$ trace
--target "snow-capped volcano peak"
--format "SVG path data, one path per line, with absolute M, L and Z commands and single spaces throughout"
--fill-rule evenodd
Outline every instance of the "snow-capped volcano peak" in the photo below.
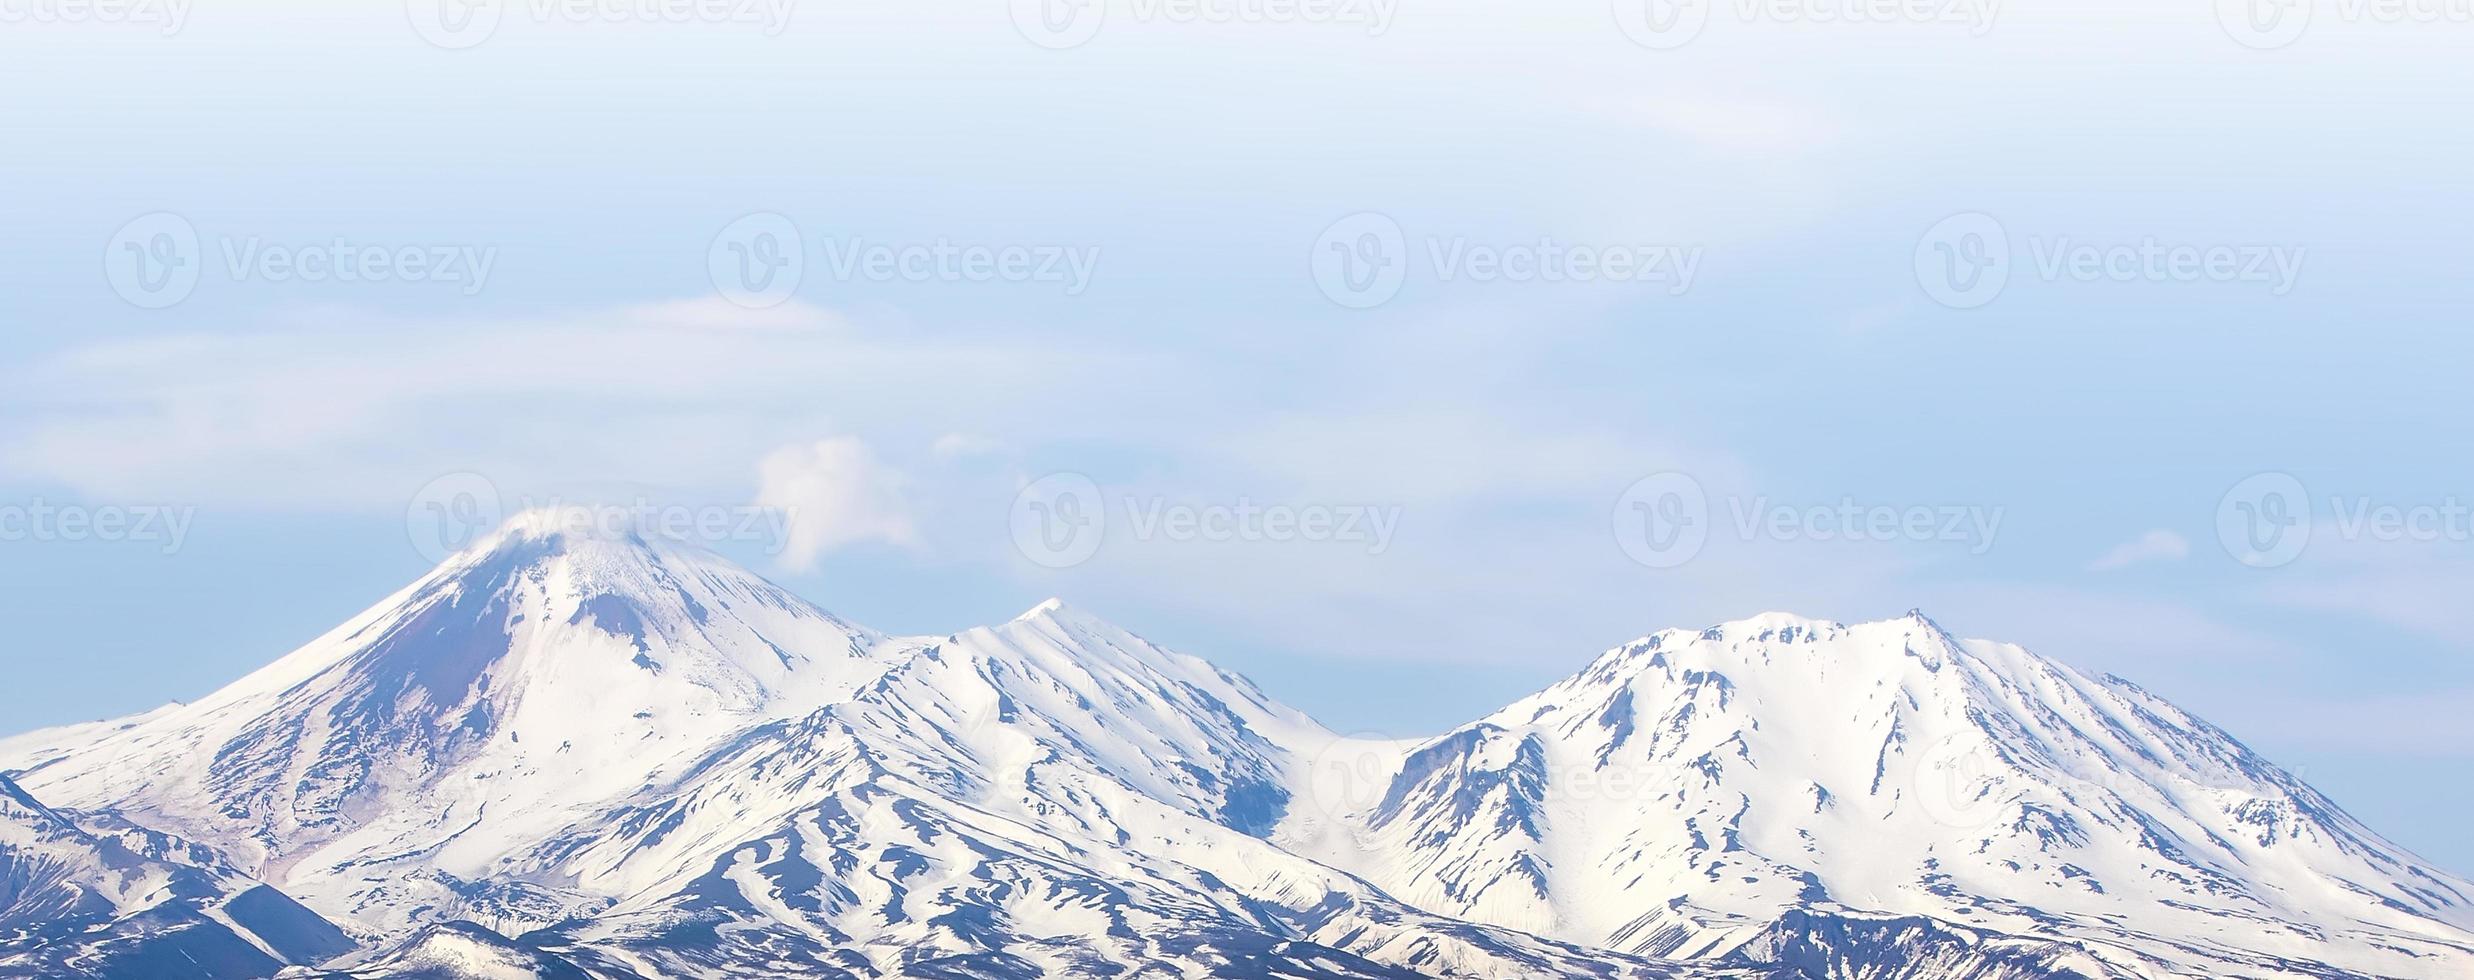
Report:
M 529 509 L 510 516 L 495 529 L 440 563 L 423 581 L 517 572 L 561 572 L 573 576 L 577 585 L 615 591 L 661 592 L 668 570 L 684 567 L 708 570 L 717 576 L 760 583 L 763 579 L 696 544 L 664 533 L 657 527 L 644 525 L 625 509 L 566 505 Z
M 1023 629 L 1073 632 L 1108 638 L 1110 647 L 1147 648 L 1165 654 L 1166 652 L 1097 614 L 1059 598 L 1051 597 L 1035 605 L 1004 623 L 987 629 L 1002 630 L 1019 630 Z M 1107 652 L 1103 649 L 1098 651 L 1083 650 L 1078 652 Z
M 491 538 L 543 538 L 567 534 L 605 538 L 640 537 L 626 509 L 578 504 L 560 504 L 529 508 L 510 515 L 502 521 Z
M 612 525 L 605 513 L 563 508 L 527 512 L 340 628 L 208 697 L 119 731 L 75 754 L 56 757 L 23 777 L 32 791 L 76 808 L 137 804 L 163 809 L 147 819 L 177 832 L 223 843 L 234 858 L 279 884 L 301 863 L 325 870 L 414 858 L 451 874 L 480 873 L 498 848 L 465 832 L 486 814 L 497 833 L 533 834 L 640 786 L 731 732 L 837 700 L 884 671 L 884 637 L 847 623 L 709 551 Z
M 1786 909 L 1824 905 L 1917 916 L 2021 935 L 2065 935 L 2144 949 L 2195 943 L 2313 960 L 2331 934 L 2377 935 L 2369 947 L 2409 951 L 2387 961 L 2364 948 L 2355 962 L 2414 976 L 2413 960 L 2465 964 L 2474 890 L 2373 835 L 2320 795 L 2219 731 L 2139 689 L 2082 673 L 2012 645 L 1958 639 L 1921 613 L 1856 625 L 1773 613 L 1694 630 L 1656 632 L 1606 653 L 1581 672 L 1477 722 L 1412 748 L 1369 820 L 1367 876 L 1396 894 L 1453 914 L 1649 953 L 1699 955 L 1747 941 L 1742 924 L 1774 921 Z M 2148 937 L 2100 936 L 2103 922 L 2135 923 Z M 2111 957 L 2117 967 L 2146 976 L 2145 952 Z
M 1884 670 L 1916 666 L 1937 672 L 1971 643 L 1960 639 L 1922 611 L 1913 609 L 1895 618 L 1849 623 L 1782 612 L 1770 612 L 1716 624 L 1697 630 L 1672 629 L 1649 634 L 1607 652 L 1592 668 L 1562 683 L 1568 684 L 1632 667 L 1661 666 L 1689 661 L 1707 670 L 1729 663 L 1772 665 L 1810 660 L 1816 663 L 1871 663 Z
M 1786 629 L 1817 630 L 1843 630 L 1846 624 L 1833 620 L 1807 616 L 1788 611 L 1772 610 L 1750 616 L 1713 625 L 1703 630 L 1704 633 L 1716 633 L 1745 637 Z
M 595 542 L 661 550 L 704 550 L 682 535 L 697 533 L 697 528 L 663 520 L 663 511 L 634 506 L 579 504 L 556 504 L 528 508 L 509 515 L 466 550 L 486 551 L 511 543 L 559 538 L 575 542 Z
M 1062 598 L 1051 597 L 1044 600 L 1014 617 L 1012 622 L 1020 622 L 1043 618 L 1060 618 L 1076 615 Z

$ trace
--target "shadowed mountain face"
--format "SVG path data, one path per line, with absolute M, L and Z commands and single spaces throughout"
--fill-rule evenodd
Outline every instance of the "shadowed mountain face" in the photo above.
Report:
M 64 813 L 44 805 L 8 778 L 0 775 L 0 978 L 200 978 L 268 976 L 291 964 L 315 964 L 353 949 L 342 931 L 280 893 L 220 863 L 209 849 L 109 819 L 91 820 L 92 832 Z
M 1088 975 L 1867 978 L 1872 977 L 2459 976 L 2474 959 L 2465 884 L 2407 856 L 2217 730 L 2118 680 L 2089 678 L 2011 647 L 1953 639 L 1922 617 L 1853 626 L 1774 616 L 1628 643 L 1564 682 L 1459 730 L 1412 743 L 1341 739 L 1237 677 L 1051 601 L 1008 623 L 940 637 L 890 637 L 846 623 L 713 555 L 536 511 L 321 639 L 193 705 L 0 742 L 0 765 L 17 771 L 0 850 L 0 965 L 120 942 L 70 922 L 119 921 L 134 907 L 191 909 L 240 940 L 215 976 L 260 976 L 343 952 L 339 922 L 369 950 L 325 963 L 335 977 L 671 977 Z M 59 813 L 184 857 L 144 889 Z M 214 934 L 191 922 L 130 947 L 208 950 Z

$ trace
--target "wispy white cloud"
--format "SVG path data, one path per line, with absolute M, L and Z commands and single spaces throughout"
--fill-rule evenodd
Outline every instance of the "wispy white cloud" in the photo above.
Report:
M 2090 670 L 2116 672 L 2146 682 L 2163 674 L 2219 678 L 2227 664 L 2245 663 L 2260 671 L 2305 662 L 2311 651 L 2294 638 L 2233 617 L 2220 616 L 2175 598 L 2107 593 L 2064 585 L 1978 581 L 1953 583 L 1914 590 L 1929 612 L 1957 633 L 2022 644 L 2034 651 Z
M 2088 571 L 2110 571 L 2150 562 L 2177 561 L 2188 558 L 2191 545 L 2183 535 L 2167 529 L 2154 529 L 2116 546 L 2086 565 Z
M 100 497 L 177 500 L 211 506 L 359 511 L 396 506 L 442 472 L 487 473 L 509 494 L 580 496 L 579 486 L 654 486 L 744 500 L 750 464 L 777 448 L 828 432 L 860 432 L 885 445 L 927 446 L 940 432 L 1041 417 L 1032 406 L 1059 405 L 1055 424 L 1073 424 L 1097 382 L 1147 371 L 1137 356 L 1113 351 L 1067 351 L 1031 342 L 876 329 L 826 310 L 794 304 L 758 312 L 706 298 L 541 317 L 393 318 L 330 309 L 251 332 L 106 342 L 75 348 L 0 374 L 0 470 Z
M 2333 520 L 2314 524 L 2308 546 L 2284 574 L 2268 578 L 2253 590 L 2258 599 L 2278 605 L 2353 616 L 2466 649 L 2474 633 L 2474 552 L 2465 542 L 2446 540 L 2379 540 Z
M 2474 630 L 2474 567 L 2460 565 L 2359 572 L 2338 577 L 2281 582 L 2267 587 L 2262 596 L 2278 604 L 2363 616 L 2388 626 L 2463 645 Z

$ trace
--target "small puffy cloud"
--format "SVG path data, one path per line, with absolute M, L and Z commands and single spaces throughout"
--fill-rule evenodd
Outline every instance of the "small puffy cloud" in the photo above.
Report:
M 780 561 L 786 568 L 809 570 L 824 553 L 871 540 L 908 547 L 917 543 L 916 532 L 904 497 L 907 480 L 901 472 L 883 461 L 860 439 L 844 436 L 783 447 L 767 455 L 759 464 L 760 483 L 756 504 L 785 513 L 786 539 Z
M 2147 562 L 2180 560 L 2188 557 L 2190 546 L 2185 536 L 2170 530 L 2156 529 L 2147 532 L 2132 540 L 2118 545 L 2087 565 L 2089 571 L 2112 571 Z

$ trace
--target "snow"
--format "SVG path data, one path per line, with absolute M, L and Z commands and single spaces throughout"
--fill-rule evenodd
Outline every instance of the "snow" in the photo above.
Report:
M 1855 626 L 1772 613 L 1695 632 L 1667 630 L 1610 651 L 1577 675 L 1415 750 L 1430 755 L 1423 778 L 1387 787 L 1406 801 L 1400 820 L 1364 819 L 1350 846 L 1331 845 L 1327 828 L 1300 821 L 1281 839 L 1322 839 L 1317 855 L 1433 910 L 1599 946 L 1653 934 L 1640 920 L 1646 910 L 1692 908 L 1682 927 L 1626 948 L 1700 956 L 1723 951 L 1740 928 L 1816 902 L 1972 924 L 2019 935 L 2079 939 L 2189 962 L 2186 944 L 2245 951 L 2194 969 L 2230 969 L 2248 954 L 2320 960 L 2393 975 L 2440 975 L 2467 968 L 2468 886 L 2370 833 L 2319 795 L 2214 729 L 2127 685 L 2092 678 L 2011 645 L 1955 639 L 1922 615 Z
M 2474 964 L 2474 887 L 2414 859 L 2218 730 L 2123 682 L 2087 676 L 2014 646 L 1954 638 L 1923 615 L 1852 625 L 1773 613 L 1699 630 L 1664 630 L 1606 652 L 1571 677 L 1450 733 L 1413 741 L 1343 738 L 1209 662 L 1167 650 L 1053 598 L 1004 623 L 937 637 L 888 636 L 842 620 L 708 552 L 554 512 L 528 514 L 336 630 L 192 705 L 0 741 L 0 758 L 38 799 L 179 834 L 376 943 L 410 942 L 393 956 L 489 977 L 557 952 L 648 974 L 761 977 L 792 970 L 889 972 L 926 958 L 1009 956 L 1046 972 L 1166 964 L 1189 973 L 1254 962 L 1265 975 L 1750 975 L 1743 967 L 1662 962 L 1743 954 L 1908 957 L 2001 978 L 2065 968 L 2192 976 L 2275 975 L 2295 962 L 2401 977 L 2461 975 Z M 458 920 L 527 938 L 508 946 Z

